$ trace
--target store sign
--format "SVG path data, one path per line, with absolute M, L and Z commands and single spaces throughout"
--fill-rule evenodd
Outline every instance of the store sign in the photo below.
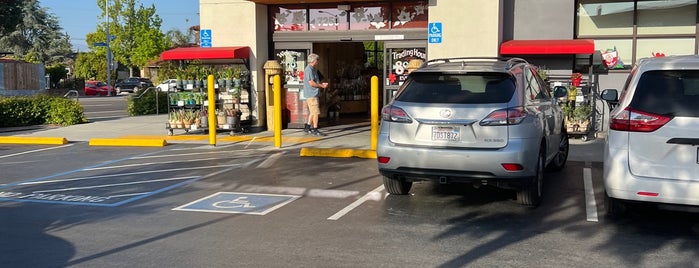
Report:
M 423 48 L 400 48 L 396 49 L 390 49 L 390 60 L 392 64 L 390 66 L 391 70 L 387 70 L 388 76 L 386 80 L 386 85 L 401 85 L 407 79 L 408 75 L 408 65 L 411 60 L 419 59 L 424 61 L 427 59 L 425 49 Z

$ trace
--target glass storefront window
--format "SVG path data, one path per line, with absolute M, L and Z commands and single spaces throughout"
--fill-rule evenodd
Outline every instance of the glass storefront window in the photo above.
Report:
M 385 85 L 402 85 L 406 80 L 408 76 L 408 64 L 410 60 L 417 59 L 425 61 L 427 60 L 425 48 L 394 48 L 387 51 L 388 64 L 385 65 L 387 69 L 386 72 L 387 75 Z
M 577 36 L 594 36 L 617 35 L 633 35 L 633 25 L 634 1 L 616 1 L 610 0 L 606 1 L 594 0 L 581 0 L 578 7 L 577 22 Z
M 377 4 L 373 5 L 353 5 L 350 14 L 350 29 L 355 30 L 366 30 L 387 29 L 389 25 L 389 20 L 388 16 L 389 6 L 388 4 Z
M 278 6 L 273 8 L 273 17 L 274 31 L 306 31 L 307 27 L 306 18 L 306 8 L 302 6 L 294 7 L 296 6 L 286 6 L 282 7 Z
M 333 31 L 342 30 L 348 30 L 347 15 L 347 11 L 339 10 L 335 7 L 330 7 L 328 8 L 315 8 L 309 10 L 310 19 L 310 23 L 309 23 L 311 31 L 318 31 L 329 30 Z
M 696 10 L 697 4 L 696 0 L 665 0 L 661 1 L 638 1 L 638 22 L 637 31 L 638 35 L 651 34 L 694 34 L 696 26 Z
M 637 51 L 636 56 L 637 60 L 643 58 L 656 56 L 685 55 L 689 55 L 694 54 L 695 38 L 689 38 L 641 38 L 637 40 Z
M 427 28 L 428 22 L 428 1 L 414 1 L 416 2 L 400 3 L 394 3 L 393 8 L 392 23 L 391 28 Z
M 632 39 L 611 39 L 609 40 L 595 40 L 595 49 L 601 51 L 603 58 L 608 69 L 612 70 L 617 69 L 630 69 L 631 65 L 633 64 L 632 59 L 633 56 L 632 51 Z
M 307 50 L 302 49 L 300 50 L 275 50 L 275 57 L 280 63 L 282 67 L 282 74 L 284 77 L 284 85 L 303 85 L 303 73 L 306 66 Z

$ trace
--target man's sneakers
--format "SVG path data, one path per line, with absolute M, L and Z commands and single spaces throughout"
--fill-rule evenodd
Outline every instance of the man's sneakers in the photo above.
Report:
M 320 131 L 316 128 L 313 129 L 311 129 L 310 135 L 319 136 L 326 136 L 328 135 Z
M 304 133 L 307 134 L 311 134 L 311 128 L 309 124 L 304 124 Z

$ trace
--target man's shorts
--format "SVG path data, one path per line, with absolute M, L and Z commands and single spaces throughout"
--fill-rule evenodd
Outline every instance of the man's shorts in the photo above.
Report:
M 318 98 L 316 97 L 306 98 L 306 102 L 308 106 L 309 112 L 309 114 L 314 115 L 319 115 L 320 113 Z

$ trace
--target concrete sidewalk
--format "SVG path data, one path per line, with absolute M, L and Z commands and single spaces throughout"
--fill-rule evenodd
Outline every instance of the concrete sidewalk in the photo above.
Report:
M 138 116 L 99 121 L 65 127 L 37 126 L 25 128 L 10 128 L 0 129 L 0 137 L 35 137 L 64 138 L 69 142 L 89 142 L 96 139 L 116 139 L 129 144 L 125 146 L 143 146 L 136 143 L 143 142 L 164 140 L 168 144 L 187 143 L 209 145 L 209 135 L 202 130 L 191 131 L 187 134 L 182 130 L 174 130 L 174 135 L 169 136 L 165 124 L 167 120 L 167 114 L 157 115 Z M 307 135 L 300 129 L 282 129 L 282 144 L 280 148 L 305 150 L 308 154 L 303 156 L 358 157 L 373 158 L 370 153 L 371 145 L 371 136 L 370 121 L 354 120 L 345 123 L 340 121 L 337 125 L 325 126 L 321 128 L 328 136 L 313 136 Z M 603 158 L 604 138 L 606 133 L 598 133 L 598 138 L 584 143 L 581 139 L 570 138 L 569 161 L 578 161 L 601 162 Z M 231 135 L 229 131 L 219 131 L 216 136 L 216 145 L 222 145 L 236 143 L 264 143 L 274 147 L 274 131 L 268 131 Z
M 186 134 L 184 130 L 174 129 L 174 135 L 169 136 L 166 128 L 167 114 L 159 115 L 135 116 L 109 120 L 105 120 L 63 127 L 43 126 L 35 126 L 23 128 L 10 128 L 0 129 L 0 137 L 41 137 L 64 138 L 69 142 L 89 142 L 95 139 L 149 140 L 161 139 L 165 140 L 170 144 L 181 143 L 210 144 L 208 134 L 204 129 L 194 130 Z M 349 124 L 328 126 L 321 128 L 328 136 L 313 136 L 307 135 L 300 129 L 282 129 L 282 148 L 305 146 L 311 146 L 321 148 L 337 148 L 370 149 L 370 124 L 369 121 Z M 216 145 L 239 142 L 255 142 L 268 143 L 274 147 L 274 131 L 268 131 L 230 135 L 230 131 L 218 130 L 216 137 Z

